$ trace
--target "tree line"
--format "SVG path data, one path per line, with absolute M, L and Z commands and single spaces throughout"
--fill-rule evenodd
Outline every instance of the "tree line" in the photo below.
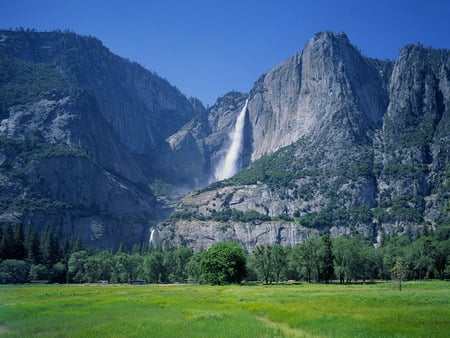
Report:
M 108 250 L 99 251 L 93 248 L 85 248 L 79 239 L 62 241 L 48 226 L 40 238 L 30 225 L 25 231 L 21 225 L 6 225 L 0 232 L 0 283 L 23 283 L 33 281 L 47 281 L 51 283 L 95 283 L 103 280 L 113 283 L 127 283 L 134 280 L 140 280 L 150 283 L 184 283 L 192 281 L 208 284 L 220 284 L 239 283 L 243 281 L 259 281 L 268 284 L 292 280 L 299 281 L 328 283 L 334 281 L 341 283 L 350 283 L 356 281 L 422 279 L 450 279 L 450 227 L 442 227 L 433 233 L 426 227 L 414 236 L 409 228 L 403 236 L 382 234 L 380 246 L 375 247 L 371 241 L 359 234 L 355 234 L 348 238 L 325 235 L 318 238 L 311 238 L 300 244 L 290 247 L 283 247 L 279 245 L 257 245 L 251 253 L 247 253 L 241 244 L 235 242 L 217 243 L 207 250 L 196 252 L 189 248 L 151 248 L 147 244 L 135 245 L 130 252 L 122 246 L 116 251 Z

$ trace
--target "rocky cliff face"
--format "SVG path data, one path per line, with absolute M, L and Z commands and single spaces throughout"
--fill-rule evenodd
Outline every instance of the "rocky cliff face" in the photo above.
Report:
M 285 246 L 292 246 L 301 243 L 309 238 L 319 236 L 319 230 L 304 227 L 297 224 L 286 222 L 267 222 L 249 223 L 237 222 L 233 223 L 229 226 L 225 226 L 223 222 L 209 221 L 199 221 L 194 223 L 187 221 L 179 221 L 164 229 L 162 233 L 166 241 L 170 237 L 170 244 L 180 247 L 192 247 L 198 250 L 207 249 L 215 243 L 221 242 L 236 241 L 242 243 L 245 248 L 250 252 L 257 246 L 262 244 L 275 243 Z
M 293 244 L 328 231 L 335 235 L 347 235 L 357 230 L 376 241 L 382 232 L 402 233 L 405 227 L 419 228 L 426 224 L 436 228 L 449 221 L 450 217 L 443 207 L 449 197 L 449 186 L 443 183 L 449 178 L 450 138 L 450 53 L 416 46 L 405 46 L 396 62 L 374 60 L 361 55 L 344 34 L 319 33 L 308 42 L 303 50 L 259 78 L 249 94 L 229 92 L 207 109 L 196 99 L 188 99 L 166 81 L 136 64 L 112 54 L 96 39 L 71 33 L 49 32 L 0 31 L 0 223 L 12 222 L 33 223 L 38 228 L 50 223 L 65 236 L 82 235 L 85 241 L 100 246 L 117 246 L 120 241 L 130 244 L 148 239 L 150 227 L 174 210 L 171 216 L 159 225 L 163 241 L 200 249 L 220 240 L 239 240 L 250 250 L 256 245 L 266 243 Z M 213 183 L 215 169 L 231 144 L 230 136 L 239 114 L 248 99 L 239 165 L 246 170 L 225 181 Z M 212 184 L 189 194 L 178 204 L 182 193 Z
M 404 47 L 394 68 L 390 83 L 390 103 L 384 118 L 382 133 L 382 152 L 377 150 L 377 165 L 382 166 L 383 170 L 378 181 L 378 187 L 380 203 L 391 206 L 400 201 L 408 201 L 409 205 L 423 216 L 423 221 L 433 224 L 442 222 L 449 216 L 442 212 L 442 206 L 449 197 L 448 192 L 448 185 L 443 184 L 446 177 L 450 161 L 450 101 L 450 85 L 449 81 L 450 53 L 446 51 L 427 49 L 418 45 Z
M 171 151 L 165 139 L 177 131 L 195 116 L 195 111 L 188 99 L 169 83 L 135 63 L 131 62 L 113 54 L 97 39 L 90 37 L 84 37 L 71 33 L 50 32 L 46 33 L 15 31 L 1 31 L 0 53 L 15 60 L 23 60 L 33 65 L 50 65 L 51 70 L 57 70 L 66 81 L 91 91 L 95 97 L 99 112 L 127 150 L 135 159 L 145 176 L 151 181 L 156 172 L 167 171 L 168 167 L 161 168 L 155 165 L 160 164 L 157 157 L 161 148 Z M 168 176 L 174 184 L 183 183 L 186 175 L 175 167 Z
M 248 115 L 247 153 L 251 153 L 252 164 L 236 176 L 189 195 L 179 204 L 171 218 L 160 226 L 163 232 L 183 233 L 187 245 L 197 248 L 206 246 L 205 233 L 211 238 L 229 237 L 230 232 L 251 250 L 255 243 L 289 243 L 288 234 L 257 240 L 260 227 L 277 226 L 305 227 L 313 231 L 310 236 L 329 230 L 333 235 L 348 235 L 357 230 L 377 242 L 382 232 L 402 233 L 407 226 L 417 230 L 426 224 L 435 228 L 448 221 L 449 215 L 443 209 L 450 195 L 445 182 L 449 166 L 449 67 L 450 53 L 413 46 L 405 46 L 396 62 L 374 60 L 362 56 L 345 35 L 322 32 L 313 37 L 300 54 L 295 55 L 260 78 L 249 94 Z M 242 218 L 258 223 L 255 232 L 240 233 Z M 209 229 L 218 219 L 222 221 L 212 236 Z
M 149 187 L 152 181 L 159 178 L 156 157 L 160 148 L 176 153 L 176 149 L 172 149 L 166 139 L 196 115 L 195 107 L 176 89 L 167 82 L 136 64 L 112 54 L 98 40 L 69 33 L 54 32 L 44 33 L 17 31 L 0 31 L 0 126 L 2 163 L 1 168 L 1 222 L 32 223 L 39 229 L 48 224 L 58 228 L 61 235 L 75 238 L 80 234 L 86 243 L 102 247 L 117 247 L 121 241 L 129 246 L 147 239 L 149 226 L 163 217 L 165 212 L 157 201 Z M 191 185 L 182 168 L 170 178 L 176 183 L 186 179 L 186 185 Z
M 291 144 L 303 137 L 310 137 L 316 142 L 329 145 L 337 144 L 342 145 L 370 143 L 370 135 L 375 129 L 380 128 L 383 115 L 388 103 L 386 79 L 390 76 L 382 71 L 390 73 L 391 63 L 378 63 L 363 57 L 351 44 L 344 34 L 334 35 L 328 31 L 316 35 L 308 42 L 302 52 L 292 57 L 259 79 L 250 93 L 249 111 L 251 123 L 253 127 L 253 142 L 255 146 L 252 155 L 253 160 Z M 381 66 L 383 70 L 376 67 Z
M 55 226 L 63 237 L 74 238 L 80 236 L 85 243 L 99 247 L 117 247 L 121 242 L 130 245 L 147 237 L 149 220 L 156 221 L 161 215 L 155 199 L 149 188 L 144 185 L 145 178 L 112 131 L 108 129 L 97 109 L 92 96 L 85 92 L 77 90 L 73 92 L 52 92 L 36 102 L 10 107 L 10 116 L 0 124 L 0 155 L 2 159 L 0 167 L 0 176 L 2 211 L 0 222 L 32 224 L 40 231 L 48 224 Z

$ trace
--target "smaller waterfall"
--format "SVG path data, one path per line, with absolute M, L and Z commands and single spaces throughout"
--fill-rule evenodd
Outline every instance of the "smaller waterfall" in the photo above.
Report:
M 149 246 L 155 248 L 159 248 L 160 244 L 160 240 L 159 231 L 156 229 L 152 229 L 151 232 L 149 240 Z
M 244 106 L 241 111 L 237 118 L 234 130 L 230 135 L 231 143 L 230 147 L 227 151 L 225 158 L 221 160 L 216 168 L 215 172 L 215 176 L 216 180 L 221 180 L 226 179 L 233 176 L 240 170 L 239 161 L 241 155 L 243 146 L 245 119 L 246 111 L 247 111 L 248 99 L 247 99 Z

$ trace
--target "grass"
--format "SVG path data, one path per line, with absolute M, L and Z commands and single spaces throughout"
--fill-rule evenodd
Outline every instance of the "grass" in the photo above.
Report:
M 270 337 L 447 337 L 450 329 L 450 295 L 449 282 L 405 282 L 403 291 L 396 290 L 388 283 L 365 285 L 325 285 L 311 284 L 268 286 L 238 286 L 216 287 L 192 285 L 140 286 L 118 285 L 101 286 L 93 285 L 40 285 L 0 286 L 0 336 L 11 337 L 39 336 L 53 337 Z

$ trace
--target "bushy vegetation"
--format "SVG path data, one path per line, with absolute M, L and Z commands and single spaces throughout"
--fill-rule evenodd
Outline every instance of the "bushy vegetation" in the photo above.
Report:
M 240 244 L 233 242 L 226 243 L 216 243 L 207 251 L 201 257 L 199 269 L 199 281 L 206 284 L 218 285 L 234 283 L 240 283 L 246 276 L 246 257 L 243 248 Z
M 442 227 L 432 234 L 427 227 L 414 236 L 410 228 L 404 236 L 390 235 L 383 235 L 380 247 L 374 247 L 372 242 L 358 234 L 346 238 L 340 237 L 332 238 L 328 235 L 317 238 L 311 238 L 293 247 L 282 247 L 278 245 L 267 245 L 257 246 L 250 255 L 246 253 L 239 243 L 218 243 L 208 250 L 195 253 L 189 248 L 165 249 L 150 248 L 146 245 L 136 245 L 130 253 L 122 247 L 115 252 L 109 251 L 99 251 L 83 248 L 79 240 L 60 242 L 57 235 L 48 227 L 40 239 L 30 226 L 24 233 L 21 226 L 4 226 L 0 234 L 0 283 L 22 283 L 31 280 L 44 280 L 61 283 L 81 283 L 105 280 L 115 283 L 126 283 L 132 280 L 144 280 L 149 283 L 183 283 L 190 279 L 207 284 L 219 284 L 238 283 L 244 280 L 257 280 L 271 283 L 286 280 L 325 282 L 336 280 L 343 284 L 355 281 L 388 280 L 398 277 L 392 270 L 400 259 L 405 263 L 401 266 L 405 280 L 440 279 L 450 278 L 450 227 Z
M 0 54 L 0 117 L 7 115 L 9 107 L 19 104 L 23 104 L 35 101 L 42 98 L 43 94 L 51 90 L 60 89 L 71 89 L 73 87 L 61 74 L 55 67 L 49 64 L 41 63 L 32 63 L 17 59 L 12 59 L 3 54 Z
M 169 220 L 193 220 L 193 219 L 205 221 L 210 220 L 220 222 L 227 222 L 231 221 L 238 222 L 242 222 L 246 223 L 258 221 L 270 221 L 271 217 L 267 215 L 258 212 L 254 210 L 250 210 L 245 212 L 238 210 L 230 208 L 226 208 L 220 211 L 211 210 L 211 215 L 206 216 L 197 212 L 193 212 L 186 210 L 182 210 L 174 212 L 170 217 Z
M 18 139 L 8 138 L 0 136 L 0 148 L 2 153 L 7 155 L 7 159 L 1 164 L 0 173 L 17 187 L 21 184 L 28 186 L 29 190 L 26 194 L 16 192 L 12 189 L 3 189 L 0 193 L 0 211 L 13 211 L 22 212 L 26 210 L 31 211 L 46 211 L 52 209 L 62 209 L 71 208 L 71 205 L 57 200 L 51 199 L 42 189 L 42 178 L 30 178 L 27 174 L 28 166 L 31 161 L 40 160 L 57 157 L 87 157 L 87 155 L 82 149 L 73 147 L 63 144 L 54 144 L 46 143 L 33 139 L 28 139 L 24 140 Z
M 10 197 L 0 197 L 0 211 L 15 211 L 19 212 L 28 211 L 46 211 L 54 209 L 71 209 L 72 207 L 70 204 L 48 198 L 36 196 L 35 198 L 24 198 L 21 196 L 12 198 Z
M 0 148 L 7 153 L 19 155 L 25 157 L 25 161 L 37 160 L 42 158 L 61 157 L 66 156 L 87 157 L 86 153 L 82 149 L 73 147 L 65 144 L 55 143 L 47 143 L 34 139 L 17 139 L 0 136 Z
M 301 164 L 295 157 L 295 150 L 297 143 L 302 142 L 300 141 L 295 144 L 284 148 L 271 155 L 264 156 L 251 164 L 249 168 L 240 172 L 228 181 L 232 183 L 237 184 L 249 185 L 261 183 L 265 183 L 271 186 L 288 187 L 292 183 L 294 179 L 303 176 L 304 172 L 300 170 Z

